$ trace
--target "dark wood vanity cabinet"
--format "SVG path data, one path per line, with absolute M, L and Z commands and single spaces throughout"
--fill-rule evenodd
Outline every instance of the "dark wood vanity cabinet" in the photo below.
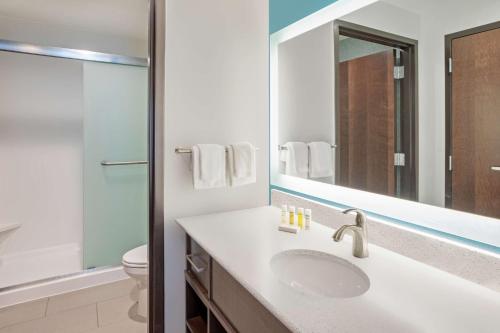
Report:
M 242 286 L 214 260 L 212 263 L 212 300 L 221 310 L 224 314 L 239 332 L 271 333 L 289 333 L 289 330 Z
M 187 235 L 186 257 L 187 261 L 187 268 L 185 273 L 186 283 L 186 331 L 194 333 L 203 332 L 217 333 L 222 332 L 263 333 L 290 333 L 288 329 L 220 265 L 214 260 Z

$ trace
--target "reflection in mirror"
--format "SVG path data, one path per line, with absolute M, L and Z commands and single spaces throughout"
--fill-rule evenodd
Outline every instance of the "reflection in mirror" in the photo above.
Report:
M 454 209 L 492 217 L 500 218 L 500 111 L 497 106 L 500 102 L 500 71 L 496 70 L 500 64 L 500 2 L 492 0 L 469 1 L 399 0 L 381 0 L 279 44 L 277 57 L 278 77 L 278 129 L 280 172 L 289 175 Z
M 415 101 L 411 90 L 415 87 L 413 66 L 416 62 L 415 55 L 416 41 L 340 21 L 336 21 L 335 30 L 338 34 L 335 39 L 338 52 L 336 71 L 337 75 L 336 106 L 338 113 L 337 129 L 339 146 L 339 173 L 337 184 L 371 192 L 405 198 L 416 198 L 414 164 L 414 119 Z

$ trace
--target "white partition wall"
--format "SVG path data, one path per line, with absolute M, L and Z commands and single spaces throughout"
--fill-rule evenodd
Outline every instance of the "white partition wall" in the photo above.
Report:
M 80 271 L 83 221 L 83 188 L 82 177 L 83 129 L 82 63 L 78 61 L 12 53 L 0 52 L 0 224 L 18 223 L 21 227 L 10 232 L 0 245 L 0 287 Z

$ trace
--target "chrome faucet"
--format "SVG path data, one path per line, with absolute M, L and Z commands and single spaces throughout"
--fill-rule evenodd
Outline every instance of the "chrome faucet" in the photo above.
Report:
M 356 225 L 343 225 L 334 233 L 333 237 L 333 241 L 338 242 L 342 240 L 346 231 L 352 231 L 353 235 L 353 256 L 360 258 L 364 258 L 368 257 L 368 243 L 367 238 L 366 217 L 365 213 L 359 209 L 351 208 L 342 212 L 345 214 L 352 212 L 356 213 Z

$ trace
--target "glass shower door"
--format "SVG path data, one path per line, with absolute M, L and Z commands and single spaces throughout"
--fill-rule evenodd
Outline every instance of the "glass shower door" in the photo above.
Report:
M 120 265 L 123 253 L 147 242 L 148 194 L 147 171 L 147 145 L 148 141 L 147 130 L 147 67 L 142 67 L 86 62 L 83 67 L 84 111 L 84 269 L 106 266 Z M 140 163 L 123 164 L 114 162 L 132 162 Z

